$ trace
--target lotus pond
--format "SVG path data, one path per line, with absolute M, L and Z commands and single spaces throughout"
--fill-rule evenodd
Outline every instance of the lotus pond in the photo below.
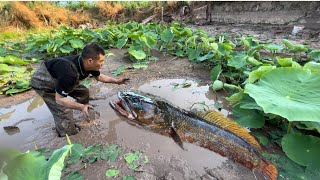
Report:
M 125 88 L 138 88 L 165 98 L 180 97 L 174 104 L 184 108 L 207 108 L 220 110 L 242 126 L 249 129 L 265 148 L 264 157 L 274 162 L 279 171 L 279 179 L 318 179 L 320 175 L 320 160 L 317 154 L 320 150 L 319 126 L 320 92 L 320 50 L 313 47 L 292 41 L 289 37 L 276 41 L 272 39 L 263 42 L 254 36 L 231 33 L 220 33 L 210 36 L 202 29 L 194 30 L 181 24 L 148 24 L 144 25 L 132 22 L 120 24 L 108 22 L 104 28 L 79 30 L 65 27 L 47 33 L 30 35 L 27 39 L 11 40 L 2 40 L 0 50 L 0 93 L 10 96 L 19 96 L 30 89 L 29 80 L 38 62 L 48 58 L 79 53 L 86 43 L 93 41 L 99 43 L 109 51 L 104 70 L 108 75 L 130 77 L 132 81 L 128 87 L 98 84 L 93 81 L 82 82 L 88 86 L 92 86 L 93 100 L 97 101 L 96 111 L 100 113 L 99 121 L 112 123 L 112 116 L 108 117 L 103 114 L 112 111 L 106 104 L 118 90 Z M 10 137 L 16 137 L 25 132 L 31 133 L 20 137 L 21 143 L 14 148 L 24 151 L 38 149 L 26 153 L 12 152 L 12 162 L 22 157 L 21 166 L 33 167 L 25 164 L 39 164 L 35 167 L 44 170 L 39 173 L 34 173 L 29 177 L 40 178 L 46 176 L 60 176 L 62 169 L 65 177 L 70 172 L 69 177 L 80 178 L 82 173 L 85 177 L 93 177 L 95 171 L 86 166 L 90 164 L 103 164 L 103 159 L 108 161 L 124 159 L 129 167 L 122 176 L 119 169 L 111 165 L 104 169 L 104 177 L 114 176 L 126 179 L 138 177 L 136 168 L 145 166 L 149 162 L 138 149 L 130 149 L 135 146 L 127 142 L 123 144 L 108 138 L 112 132 L 112 127 L 104 128 L 97 124 L 86 127 L 87 136 L 79 135 L 70 137 L 69 145 L 61 146 L 68 143 L 65 138 L 57 140 L 51 126 L 45 123 L 36 130 L 40 133 L 36 135 L 22 129 Z M 17 115 L 19 111 L 12 108 L 2 108 L 0 118 L 2 127 L 12 125 L 23 118 L 25 113 Z M 216 168 L 208 164 L 194 165 L 195 174 L 185 172 L 172 177 L 204 177 L 203 167 Z M 192 89 L 195 82 L 187 80 L 195 80 L 205 87 L 205 91 L 200 89 L 184 97 L 183 89 Z M 69 164 L 73 159 L 74 165 L 82 161 L 82 166 L 75 171 L 63 170 L 63 164 Z M 142 177 L 146 178 L 151 174 L 156 177 L 166 176 L 168 172 L 150 173 Z M 143 84 L 155 80 L 161 81 L 152 85 L 145 89 Z M 41 117 L 53 124 L 51 116 L 47 114 Z M 45 147 L 53 149 L 60 148 L 52 154 L 48 151 L 43 151 Z M 14 172 L 5 171 L 10 176 L 26 176 L 22 173 L 14 175 Z M 209 101 L 199 95 L 203 94 L 214 99 Z M 246 179 L 254 179 L 253 175 L 247 172 Z M 40 120 L 31 120 L 20 123 L 36 123 Z M 160 79 L 172 79 L 169 84 Z M 201 153 L 199 149 L 196 151 L 189 150 L 195 154 Z M 1 132 L 1 137 L 6 137 L 5 131 Z M 242 177 L 233 170 L 235 177 Z M 206 157 L 218 158 L 206 153 Z M 86 174 L 87 168 L 91 170 L 91 174 Z M 139 163 L 130 167 L 130 162 Z M 46 140 L 40 140 L 36 136 L 42 137 Z M 197 162 L 192 160 L 188 165 Z M 170 141 L 164 138 L 160 141 Z M 26 104 L 24 108 L 30 109 Z M 199 157 L 200 161 L 206 159 Z M 1 169 L 6 169 L 4 164 Z M 94 177 L 102 177 L 101 174 Z M 231 174 L 228 178 L 233 179 Z

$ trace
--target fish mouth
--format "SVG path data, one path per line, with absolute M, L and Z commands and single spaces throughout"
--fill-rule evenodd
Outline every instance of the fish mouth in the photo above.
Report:
M 116 111 L 120 113 L 122 115 L 126 117 L 131 120 L 133 120 L 137 118 L 137 114 L 130 108 L 130 106 L 126 100 L 123 96 L 122 92 L 118 92 L 118 100 L 114 101 L 110 101 L 109 103 L 112 108 Z

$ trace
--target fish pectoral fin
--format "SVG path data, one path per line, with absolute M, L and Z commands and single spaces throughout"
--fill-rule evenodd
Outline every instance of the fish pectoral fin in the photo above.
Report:
M 170 130 L 170 135 L 177 144 L 184 150 L 186 150 L 183 145 L 183 143 L 180 137 L 176 131 L 172 126 Z

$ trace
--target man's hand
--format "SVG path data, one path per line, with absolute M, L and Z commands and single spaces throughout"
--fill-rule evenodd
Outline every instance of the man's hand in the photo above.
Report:
M 85 116 L 88 120 L 89 117 L 89 108 L 92 108 L 93 110 L 93 106 L 92 106 L 88 104 L 84 104 L 84 105 L 81 110 L 81 111 Z
M 116 84 L 120 85 L 123 84 L 127 84 L 125 83 L 131 79 L 129 78 L 120 78 L 122 79 L 118 79 L 116 83 Z

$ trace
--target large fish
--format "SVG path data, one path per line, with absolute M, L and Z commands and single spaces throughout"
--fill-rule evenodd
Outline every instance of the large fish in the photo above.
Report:
M 234 122 L 223 116 L 221 113 L 213 111 L 209 111 L 200 115 L 176 107 L 158 97 L 137 91 L 127 90 L 118 92 L 118 101 L 110 102 L 111 107 L 132 121 L 144 127 L 164 135 L 170 135 L 183 149 L 183 141 L 193 143 L 218 153 L 231 159 L 254 171 L 258 172 L 263 178 L 273 180 L 277 179 L 278 172 L 275 166 L 271 163 L 263 159 L 261 153 L 262 149 L 258 142 L 243 128 Z

